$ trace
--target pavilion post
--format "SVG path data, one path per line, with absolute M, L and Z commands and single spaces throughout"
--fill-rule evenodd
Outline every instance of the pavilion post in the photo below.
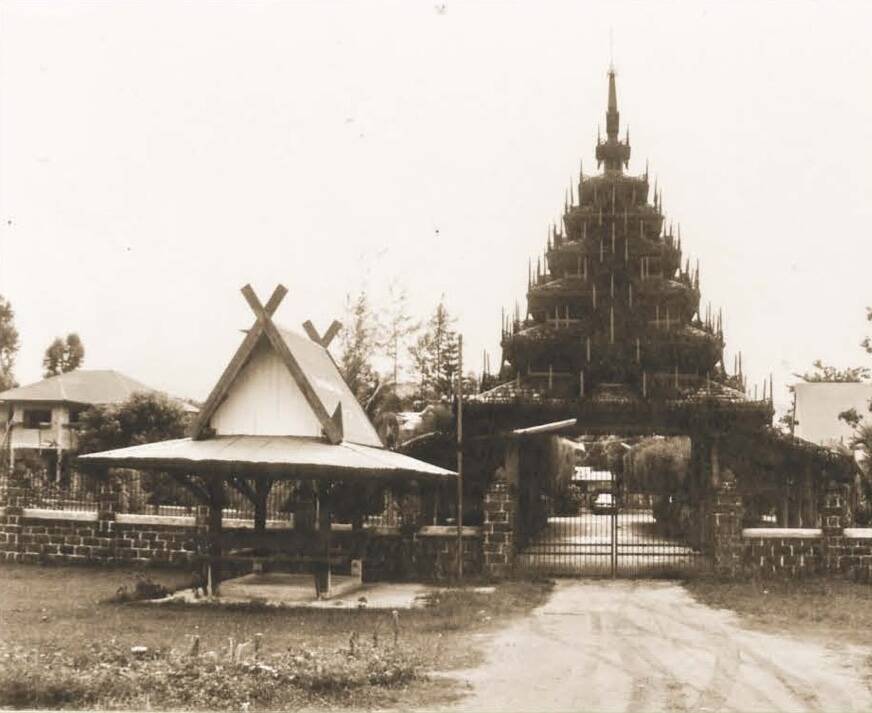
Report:
M 254 491 L 255 495 L 254 504 L 254 528 L 256 532 L 264 532 L 266 528 L 267 510 L 267 501 L 273 482 L 269 480 L 256 479 L 254 485 Z
M 332 523 L 332 506 L 327 491 L 328 485 L 325 481 L 317 484 L 317 499 L 318 541 L 323 559 L 315 564 L 315 575 L 316 593 L 319 597 L 323 594 L 328 594 L 330 589 L 330 546 Z
M 221 539 L 223 524 L 223 509 L 225 501 L 224 490 L 224 477 L 220 478 L 211 478 L 207 479 L 209 496 L 208 533 L 209 549 L 208 578 L 211 582 L 211 595 L 218 592 L 222 576 L 222 548 Z

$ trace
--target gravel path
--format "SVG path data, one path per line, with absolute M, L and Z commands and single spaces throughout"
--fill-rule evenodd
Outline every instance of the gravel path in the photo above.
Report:
M 449 674 L 469 684 L 470 692 L 451 711 L 872 711 L 872 692 L 866 683 L 864 665 L 871 650 L 855 646 L 822 644 L 743 628 L 735 614 L 698 604 L 680 585 L 661 581 L 625 581 L 561 580 L 548 603 L 493 635 L 484 644 L 488 659 L 481 667 Z

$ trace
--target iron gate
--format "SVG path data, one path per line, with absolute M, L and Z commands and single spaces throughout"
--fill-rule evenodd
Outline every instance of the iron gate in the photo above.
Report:
M 709 559 L 698 546 L 692 545 L 682 533 L 672 532 L 655 520 L 653 497 L 645 494 L 629 493 L 619 498 L 609 493 L 593 493 L 584 498 L 580 506 L 568 512 L 549 512 L 546 522 L 528 540 L 517 556 L 516 566 L 542 574 L 561 575 L 648 576 L 678 575 L 705 569 L 709 566 Z

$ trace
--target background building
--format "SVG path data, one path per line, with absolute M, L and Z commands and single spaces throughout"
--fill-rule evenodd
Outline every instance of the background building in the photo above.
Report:
M 82 412 L 92 406 L 122 403 L 138 392 L 157 393 L 157 390 L 145 385 L 126 375 L 114 370 L 84 370 L 80 369 L 44 379 L 38 382 L 0 392 L 0 451 L 7 455 L 9 468 L 13 468 L 16 457 L 28 453 L 43 456 L 49 472 L 57 472 L 63 459 L 64 454 L 77 448 L 76 428 Z M 178 400 L 185 410 L 193 414 L 198 410 L 188 403 Z
M 803 382 L 794 385 L 795 395 L 795 436 L 820 445 L 848 445 L 854 432 L 854 428 L 844 420 L 839 419 L 839 414 L 851 409 L 855 410 L 862 417 L 869 415 L 869 404 L 872 399 L 872 383 Z

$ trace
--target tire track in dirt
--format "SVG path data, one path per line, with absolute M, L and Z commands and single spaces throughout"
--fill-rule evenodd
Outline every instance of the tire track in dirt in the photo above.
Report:
M 807 709 L 817 713 L 824 711 L 818 695 L 809 684 L 777 665 L 767 657 L 761 655 L 749 649 L 743 649 L 743 654 L 757 663 L 760 668 L 775 678 L 784 689 Z
M 487 662 L 469 676 L 473 695 L 457 704 L 455 710 L 482 711 L 633 711 L 660 709 L 673 712 L 743 710 L 804 711 L 819 713 L 825 710 L 872 710 L 872 695 L 862 667 L 865 650 L 860 648 L 846 661 L 840 649 L 830 651 L 814 642 L 745 628 L 736 616 L 698 604 L 680 585 L 642 581 L 600 582 L 563 580 L 546 605 L 494 636 Z
M 731 636 L 720 626 L 716 632 L 710 629 L 705 631 L 691 624 L 687 618 L 680 618 L 646 604 L 639 602 L 638 607 L 668 619 L 679 625 L 690 629 L 697 634 L 702 633 L 710 636 L 715 632 L 721 641 L 728 642 L 732 649 L 731 654 L 725 657 L 719 648 L 712 681 L 704 693 L 705 700 L 696 701 L 694 708 L 704 707 L 716 710 L 725 705 L 729 692 L 735 687 L 742 655 L 757 662 L 758 666 L 769 674 L 799 703 L 808 709 L 817 713 L 823 710 L 818 695 L 807 682 L 774 663 L 771 659 L 752 650 L 734 643 Z M 778 703 L 758 687 L 743 681 L 743 685 L 778 708 Z M 723 664 L 729 671 L 723 672 L 719 664 Z M 726 687 L 727 695 L 723 694 Z
M 632 667 L 632 659 L 640 660 L 645 666 L 637 668 L 659 674 L 666 711 L 687 711 L 684 689 L 691 685 L 687 682 L 679 681 L 671 669 L 663 664 L 662 660 L 650 652 L 639 636 L 619 636 L 622 659 Z M 657 616 L 648 618 L 647 623 L 656 625 L 656 632 L 641 626 L 631 612 L 636 603 L 635 584 L 632 590 L 622 598 L 622 603 L 617 613 L 621 618 L 623 627 L 616 627 L 616 631 L 626 629 L 636 634 L 660 636 L 665 632 Z M 634 677 L 634 694 L 626 710 L 630 712 L 655 709 L 650 674 L 645 680 L 645 695 L 636 695 L 640 681 Z
M 546 626 L 545 619 L 538 617 L 531 621 L 530 626 L 532 630 L 562 646 L 567 648 L 575 655 L 581 654 L 591 664 L 585 671 L 585 676 L 594 681 L 600 674 L 600 667 L 604 664 L 611 666 L 619 676 L 623 671 L 621 666 L 617 663 L 593 654 L 588 647 L 579 647 L 578 636 L 569 638 L 553 630 L 554 623 L 549 622 L 550 626 Z M 578 702 L 578 708 L 582 710 L 586 709 L 595 710 L 599 708 L 601 701 L 598 688 L 594 686 L 589 686 L 584 689 L 584 700 Z M 576 633 L 590 633 L 596 628 L 591 617 L 549 612 L 554 622 L 563 623 L 568 619 L 576 621 L 581 618 L 589 619 L 588 632 L 578 632 L 578 626 L 576 626 Z M 602 625 L 600 620 L 600 631 Z

